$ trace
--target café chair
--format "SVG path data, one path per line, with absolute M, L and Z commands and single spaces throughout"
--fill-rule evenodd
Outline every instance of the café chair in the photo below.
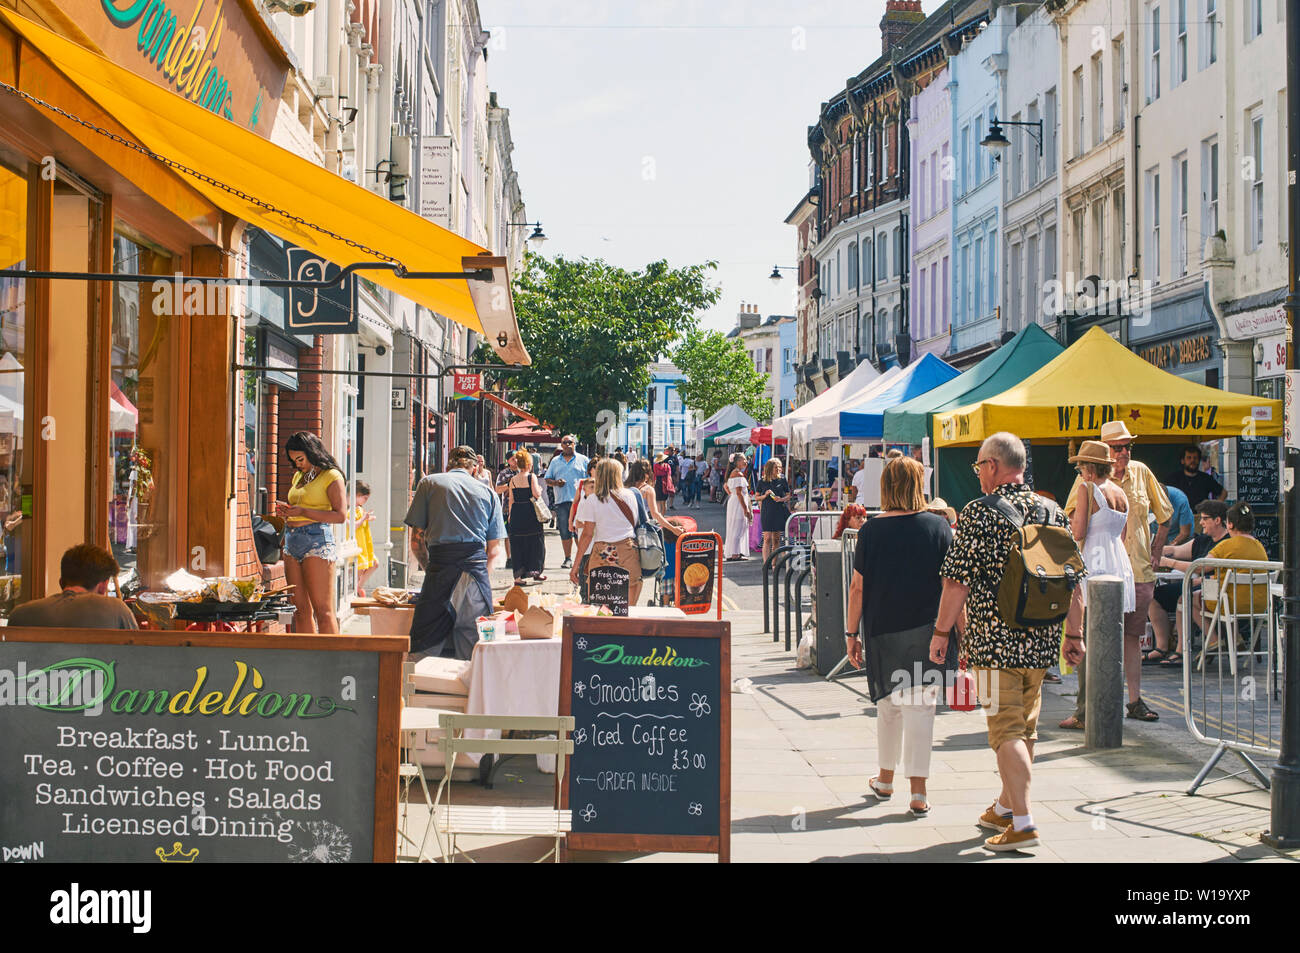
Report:
M 439 720 L 443 735 L 439 743 L 447 766 L 454 765 L 459 753 L 494 754 L 544 754 L 556 756 L 554 807 L 530 806 L 453 806 L 451 796 L 451 768 L 447 767 L 435 797 L 436 828 L 445 863 L 455 862 L 457 834 L 514 835 L 544 837 L 554 837 L 555 843 L 537 862 L 542 862 L 553 856 L 558 863 L 562 836 L 571 828 L 571 811 L 558 808 L 564 783 L 566 756 L 574 752 L 573 742 L 568 736 L 576 724 L 573 716 L 503 716 L 442 713 Z M 506 732 L 536 732 L 555 736 L 536 738 L 506 738 Z M 501 733 L 502 737 L 480 738 L 465 737 L 468 731 Z
M 1198 669 L 1204 671 L 1207 656 L 1228 653 L 1230 674 L 1235 677 L 1237 673 L 1238 641 L 1238 623 L 1247 623 L 1249 634 L 1244 651 L 1247 655 L 1267 654 L 1274 643 L 1275 624 L 1271 597 L 1256 605 L 1249 597 L 1256 586 L 1270 588 L 1277 582 L 1277 570 L 1252 572 L 1246 570 L 1228 569 L 1223 571 L 1223 581 L 1214 575 L 1206 575 L 1202 583 L 1202 598 L 1207 601 L 1213 600 L 1216 604 L 1211 616 L 1202 627 L 1203 636 L 1202 647 L 1198 660 Z M 1265 633 L 1268 641 L 1265 649 L 1257 652 L 1255 647 L 1261 633 Z M 1248 595 L 1247 600 L 1238 600 L 1237 595 L 1243 589 Z
M 399 832 L 400 839 L 413 846 L 417 843 L 408 833 L 410 793 L 413 782 L 418 779 L 428 813 L 422 837 L 415 855 L 398 855 L 397 859 L 418 862 L 422 859 L 430 830 L 434 829 L 435 804 L 428 787 L 423 767 L 418 761 L 419 738 L 438 728 L 440 716 L 450 713 L 444 709 L 418 707 L 413 705 L 415 663 L 407 661 L 403 664 L 402 705 L 399 722 L 400 746 L 399 778 L 401 786 L 402 811 Z M 439 853 L 443 849 L 439 841 Z

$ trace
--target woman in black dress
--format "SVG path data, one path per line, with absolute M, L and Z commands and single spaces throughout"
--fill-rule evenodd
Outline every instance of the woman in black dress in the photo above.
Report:
M 516 585 L 524 585 L 530 580 L 540 582 L 546 579 L 542 572 L 545 554 L 543 528 L 535 512 L 533 501 L 542 497 L 542 486 L 533 472 L 531 455 L 523 448 L 513 455 L 518 470 L 508 483 L 511 500 L 507 530 L 511 548 L 512 565 Z
M 757 486 L 757 493 L 761 501 L 761 523 L 763 544 L 762 551 L 764 563 L 779 546 L 790 514 L 787 504 L 792 494 L 788 481 L 783 477 L 783 463 L 774 457 L 763 466 L 762 477 Z
M 908 456 L 889 460 L 881 476 L 882 512 L 868 520 L 859 530 L 846 622 L 846 640 L 850 664 L 867 670 L 871 697 L 878 707 L 879 774 L 868 782 L 874 795 L 883 801 L 892 797 L 894 772 L 900 760 L 911 785 L 910 812 L 921 817 L 930 811 L 925 787 L 929 771 L 936 705 L 946 672 L 956 668 L 956 640 L 950 640 L 949 656 L 941 666 L 929 661 L 929 647 L 942 590 L 939 569 L 953 538 L 946 518 L 925 510 L 922 464 Z

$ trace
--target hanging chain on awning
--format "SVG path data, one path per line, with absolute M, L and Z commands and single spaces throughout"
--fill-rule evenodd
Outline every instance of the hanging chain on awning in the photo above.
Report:
M 399 277 L 404 276 L 405 266 L 395 257 L 338 234 L 325 227 L 308 221 L 190 167 L 154 152 L 141 144 L 128 139 L 0 80 L 0 89 L 13 94 L 32 104 L 63 117 L 97 134 L 183 174 L 222 190 L 239 199 L 281 217 L 286 220 L 313 230 L 327 237 L 343 243 L 365 254 L 393 264 Z

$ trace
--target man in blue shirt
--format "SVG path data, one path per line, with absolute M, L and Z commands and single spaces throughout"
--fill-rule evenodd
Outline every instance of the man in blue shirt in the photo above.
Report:
M 564 555 L 562 568 L 571 568 L 573 535 L 569 528 L 569 514 L 575 498 L 577 483 L 587 476 L 588 458 L 575 451 L 576 437 L 572 433 L 561 438 L 561 453 L 552 460 L 545 474 L 546 486 L 554 488 L 556 525 L 559 529 Z
M 415 608 L 410 632 L 412 656 L 436 655 L 468 660 L 478 639 L 476 621 L 479 616 L 491 614 L 493 603 L 489 572 L 500 564 L 506 533 L 500 500 L 495 492 L 471 474 L 478 456 L 472 447 L 458 446 L 449 453 L 448 472 L 428 475 L 419 482 L 404 521 L 411 529 L 411 549 L 418 562 L 425 565 L 424 581 Z
M 1168 523 L 1168 536 L 1167 545 L 1178 545 L 1192 537 L 1194 519 L 1192 506 L 1187 495 L 1178 487 L 1166 484 L 1164 488 L 1173 508 L 1173 516 Z

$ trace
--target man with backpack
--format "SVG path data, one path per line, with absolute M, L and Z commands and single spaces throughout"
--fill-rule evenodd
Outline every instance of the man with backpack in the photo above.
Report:
M 990 747 L 995 751 L 1003 789 L 978 821 L 979 826 L 997 832 L 984 842 L 991 851 L 1011 851 L 1041 845 L 1029 804 L 1033 749 L 1041 706 L 1041 686 L 1046 669 L 1056 662 L 1061 646 L 1061 630 L 1075 587 L 1087 575 L 1064 513 L 1052 502 L 1037 495 L 1024 482 L 1026 454 L 1023 442 L 1012 433 L 998 432 L 982 442 L 974 467 L 985 495 L 964 507 L 941 571 L 943 590 L 930 649 L 931 659 L 941 663 L 948 653 L 948 643 L 965 610 L 965 621 L 961 634 L 964 654 L 976 677 L 979 701 L 986 711 Z M 1076 666 L 1085 652 L 1079 633 L 1066 633 L 1065 659 Z

